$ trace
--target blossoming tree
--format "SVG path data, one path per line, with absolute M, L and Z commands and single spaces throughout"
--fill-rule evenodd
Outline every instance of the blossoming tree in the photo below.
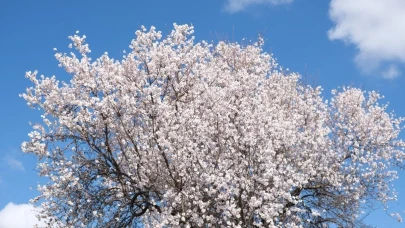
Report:
M 39 174 L 48 178 L 49 182 L 38 187 L 41 194 L 33 202 L 41 201 L 42 217 L 47 218 L 50 227 L 135 227 L 140 224 L 145 227 L 328 227 L 333 225 L 341 227 L 360 226 L 365 212 L 373 208 L 374 203 L 385 203 L 396 198 L 390 183 L 396 176 L 396 167 L 403 167 L 405 142 L 398 140 L 402 119 L 386 112 L 386 106 L 379 104 L 380 95 L 375 92 L 365 92 L 357 88 L 345 87 L 333 92 L 329 102 L 321 96 L 321 88 L 303 84 L 297 74 L 287 73 L 278 67 L 272 56 L 262 51 L 262 39 L 250 45 L 222 42 L 215 45 L 205 42 L 194 42 L 192 25 L 174 25 L 174 30 L 165 38 L 153 27 L 148 31 L 143 26 L 129 46 L 132 50 L 119 61 L 110 58 L 106 53 L 93 62 L 89 56 L 90 50 L 84 36 L 75 35 L 70 37 L 75 52 L 68 54 L 56 53 L 57 60 L 72 77 L 71 82 L 60 82 L 54 77 L 37 77 L 37 72 L 27 72 L 26 76 L 35 84 L 22 95 L 30 106 L 43 110 L 43 124 L 34 124 L 29 141 L 22 144 L 23 150 L 39 157 Z

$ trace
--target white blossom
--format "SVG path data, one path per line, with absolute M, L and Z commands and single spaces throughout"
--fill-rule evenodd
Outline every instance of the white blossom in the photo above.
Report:
M 34 125 L 29 140 L 21 145 L 25 152 L 35 154 L 39 159 L 39 174 L 48 178 L 49 182 L 37 187 L 41 194 L 33 202 L 41 202 L 42 217 L 54 218 L 49 226 L 78 227 L 133 227 L 140 223 L 147 227 L 326 227 L 333 224 L 342 227 L 355 227 L 361 224 L 361 212 L 372 208 L 372 203 L 385 203 L 396 198 L 395 192 L 389 186 L 397 176 L 396 166 L 403 166 L 404 142 L 398 139 L 403 120 L 386 111 L 387 106 L 379 103 L 382 97 L 376 92 L 366 92 L 351 86 L 333 90 L 329 102 L 322 97 L 322 88 L 305 85 L 298 74 L 282 70 L 271 55 L 262 51 L 263 38 L 249 46 L 221 41 L 216 44 L 195 41 L 193 26 L 174 24 L 174 29 L 166 38 L 153 27 L 139 30 L 122 60 L 114 60 L 105 53 L 94 61 L 88 56 L 91 51 L 83 36 L 76 35 L 70 36 L 72 52 L 54 54 L 59 63 L 72 77 L 69 82 L 58 81 L 55 77 L 38 77 L 36 72 L 27 72 L 26 76 L 34 85 L 22 95 L 29 106 L 43 111 L 43 125 Z

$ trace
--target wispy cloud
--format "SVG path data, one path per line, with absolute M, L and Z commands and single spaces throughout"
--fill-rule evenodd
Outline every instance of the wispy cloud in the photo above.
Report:
M 25 171 L 25 170 L 24 166 L 22 162 L 16 159 L 9 157 L 7 157 L 4 159 L 7 164 L 10 168 L 15 169 L 13 170 Z
M 383 70 L 382 75 L 384 78 L 388 79 L 392 79 L 398 77 L 400 75 L 400 71 L 399 71 L 397 66 L 392 64 L 387 67 L 387 68 Z
M 0 228 L 10 228 L 14 227 L 23 228 L 31 228 L 37 224 L 41 227 L 46 225 L 44 221 L 39 221 L 36 216 L 38 213 L 39 209 L 34 207 L 33 205 L 27 204 L 15 204 L 10 201 L 0 212 Z
M 229 11 L 227 12 L 233 13 L 241 11 L 252 5 L 272 5 L 287 4 L 293 2 L 293 0 L 227 0 L 225 7 L 225 10 Z
M 378 75 L 382 77 L 391 79 L 400 75 L 400 66 L 405 63 L 405 1 L 403 0 L 340 0 L 332 0 L 330 4 L 329 15 L 335 26 L 327 32 L 331 40 L 342 40 L 346 43 L 354 45 L 358 51 L 355 61 L 359 68 L 366 74 Z

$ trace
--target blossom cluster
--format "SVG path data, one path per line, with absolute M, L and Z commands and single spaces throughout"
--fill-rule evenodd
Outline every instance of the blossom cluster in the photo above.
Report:
M 174 25 L 173 31 L 165 37 L 153 27 L 137 31 L 128 53 L 120 60 L 111 59 L 107 53 L 93 61 L 90 57 L 90 49 L 83 36 L 70 36 L 72 52 L 54 54 L 59 63 L 72 77 L 69 82 L 58 81 L 55 77 L 38 77 L 36 71 L 25 74 L 35 84 L 22 95 L 30 107 L 42 109 L 43 124 L 35 124 L 29 140 L 22 145 L 23 151 L 37 155 L 39 174 L 48 178 L 49 182 L 37 187 L 41 194 L 33 202 L 41 201 L 42 216 L 48 218 L 49 226 L 78 227 L 133 227 L 140 224 L 146 227 L 327 227 L 334 224 L 340 227 L 350 227 L 361 223 L 361 211 L 371 209 L 374 203 L 385 203 L 396 198 L 390 183 L 396 176 L 395 166 L 403 166 L 405 144 L 398 138 L 403 120 L 386 111 L 386 106 L 378 103 L 382 97 L 376 92 L 366 92 L 351 86 L 332 91 L 332 97 L 329 102 L 322 97 L 322 88 L 304 84 L 298 74 L 285 71 L 279 67 L 272 56 L 262 50 L 263 40 L 247 45 L 222 41 L 215 44 L 203 41 L 195 42 L 192 25 Z

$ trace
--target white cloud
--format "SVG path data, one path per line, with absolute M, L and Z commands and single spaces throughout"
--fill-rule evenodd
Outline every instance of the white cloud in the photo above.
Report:
M 6 163 L 7 161 L 8 166 L 12 168 L 13 169 L 21 171 L 25 171 L 25 169 L 22 163 L 22 162 L 19 161 L 13 158 L 9 157 L 8 157 L 6 158 L 5 159 Z
M 225 9 L 230 12 L 233 13 L 241 11 L 247 7 L 251 5 L 257 4 L 266 5 L 272 5 L 287 4 L 292 2 L 294 0 L 227 0 L 227 2 L 225 6 Z
M 382 70 L 382 75 L 384 78 L 391 79 L 398 77 L 400 75 L 400 71 L 399 71 L 397 66 L 392 64 L 390 65 L 383 71 Z
M 40 227 L 45 226 L 45 222 L 37 220 L 36 215 L 39 209 L 29 204 L 19 204 L 19 205 L 9 202 L 0 212 L 0 228 L 31 228 L 36 224 Z
M 399 76 L 400 74 L 397 64 L 405 64 L 405 0 L 332 0 L 330 4 L 329 15 L 335 26 L 327 32 L 331 40 L 342 40 L 349 44 L 355 45 L 358 51 L 355 61 L 362 71 L 367 74 L 376 74 L 388 78 L 393 78 Z

